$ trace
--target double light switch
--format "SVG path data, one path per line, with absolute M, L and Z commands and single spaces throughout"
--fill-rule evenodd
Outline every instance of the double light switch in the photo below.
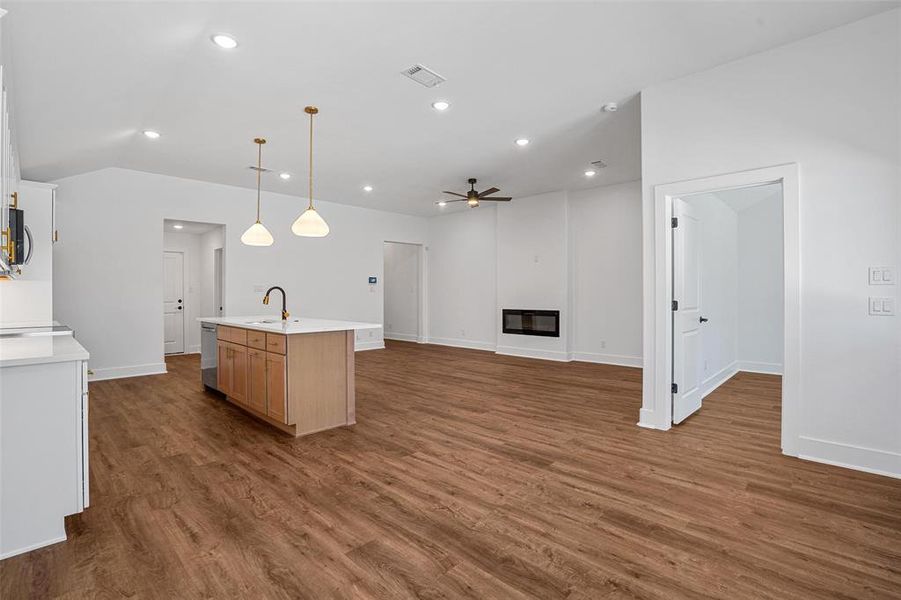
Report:
M 869 299 L 868 313 L 872 316 L 895 316 L 895 299 L 892 297 L 871 297 Z M 868 282 L 870 286 L 885 285 L 894 285 L 895 281 L 895 275 L 893 267 L 870 267 L 868 270 Z

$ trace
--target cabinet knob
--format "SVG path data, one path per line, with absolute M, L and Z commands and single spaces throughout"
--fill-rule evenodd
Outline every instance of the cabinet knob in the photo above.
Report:
M 179 305 L 177 308 L 178 310 L 182 310 L 182 306 Z

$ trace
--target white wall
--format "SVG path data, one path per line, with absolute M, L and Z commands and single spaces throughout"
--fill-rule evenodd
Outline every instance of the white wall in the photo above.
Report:
M 740 370 L 781 374 L 783 363 L 784 329 L 783 249 L 782 234 L 783 226 L 781 189 L 778 194 L 762 200 L 738 212 L 738 365 Z
M 428 256 L 429 306 L 429 341 L 437 344 L 492 350 L 496 348 L 497 277 L 496 208 L 487 206 L 476 208 L 428 219 L 429 239 Z
M 427 227 L 422 218 L 317 201 L 317 208 L 330 225 L 332 234 L 323 239 L 301 238 L 290 233 L 290 225 L 302 209 L 305 201 L 296 197 L 263 192 L 262 220 L 275 235 L 275 245 L 265 248 L 242 246 L 238 237 L 254 219 L 255 193 L 251 190 L 115 168 L 65 178 L 58 182 L 57 216 L 62 238 L 54 247 L 54 306 L 57 319 L 74 327 L 81 343 L 91 352 L 91 367 L 99 377 L 122 376 L 163 371 L 162 286 L 163 218 L 225 224 L 225 306 L 228 315 L 278 315 L 279 306 L 262 306 L 262 293 L 253 290 L 259 286 L 281 285 L 288 293 L 288 309 L 296 316 L 311 316 L 381 323 L 383 313 L 381 289 L 369 289 L 368 275 L 382 276 L 382 245 L 385 239 L 424 243 Z M 381 330 L 358 335 L 358 348 L 381 346 Z
M 701 315 L 710 320 L 700 327 L 701 335 L 702 394 L 706 394 L 734 372 L 737 366 L 738 350 L 738 287 L 739 283 L 738 266 L 738 214 L 714 194 L 700 194 L 684 198 L 685 202 L 693 207 L 700 222 L 701 293 L 700 302 Z
M 570 241 L 571 313 L 570 345 L 574 360 L 641 366 L 641 185 L 639 181 L 601 187 L 569 193 L 569 231 Z
M 419 336 L 420 314 L 419 310 L 420 296 L 420 258 L 421 246 L 410 244 L 391 242 L 385 242 L 384 247 L 384 338 L 418 342 Z
M 867 287 L 867 266 L 901 264 L 899 197 L 899 110 L 899 36 L 901 11 L 894 10 L 717 68 L 648 88 L 642 92 L 642 139 L 645 363 L 645 389 L 642 421 L 665 425 L 654 419 L 656 404 L 667 400 L 654 397 L 652 354 L 654 347 L 654 185 L 795 162 L 800 168 L 801 360 L 798 450 L 801 456 L 901 476 L 901 328 L 898 317 L 868 317 L 867 295 L 897 295 L 897 287 L 875 289 Z
M 557 360 L 567 360 L 567 329 L 571 317 L 568 308 L 568 250 L 567 246 L 568 204 L 565 192 L 556 192 L 518 199 L 513 202 L 499 205 L 497 209 L 497 323 L 501 322 L 501 309 L 527 309 L 560 310 L 560 338 L 503 334 L 498 325 L 497 348 L 498 353 L 547 358 Z
M 518 199 L 499 207 L 484 206 L 429 219 L 430 342 L 559 360 L 576 360 L 641 366 L 641 190 L 640 181 L 567 193 L 559 192 Z M 561 339 L 500 334 L 500 310 L 506 308 L 561 309 Z
M 184 313 L 184 353 L 195 353 L 200 351 L 200 328 L 196 318 L 204 316 L 201 300 L 201 286 L 202 274 L 200 235 L 164 230 L 163 237 L 163 251 L 182 252 L 184 259 L 183 273 Z M 163 278 L 158 283 L 163 286 Z M 159 310 L 163 311 L 162 303 Z

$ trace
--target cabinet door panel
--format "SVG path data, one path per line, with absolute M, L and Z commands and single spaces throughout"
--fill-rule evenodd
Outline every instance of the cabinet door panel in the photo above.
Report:
M 283 423 L 292 424 L 287 406 L 286 363 L 284 355 L 273 353 L 266 353 L 267 368 L 268 400 L 268 410 L 267 414 L 271 417 L 278 420 Z
M 266 414 L 267 406 L 267 377 L 266 372 L 267 368 L 266 353 L 260 350 L 249 350 L 248 355 L 249 365 L 248 369 L 249 379 L 248 401 L 247 403 L 249 407 L 261 413 Z
M 229 356 L 228 345 L 220 340 L 217 344 L 217 385 L 219 390 L 227 395 L 230 395 L 232 373 L 231 362 Z
M 231 350 L 232 362 L 232 386 L 230 396 L 239 403 L 246 404 L 248 399 L 248 351 L 246 347 L 229 344 Z

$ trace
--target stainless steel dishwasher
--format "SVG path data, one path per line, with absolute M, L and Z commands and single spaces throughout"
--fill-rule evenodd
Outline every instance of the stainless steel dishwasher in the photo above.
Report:
M 205 387 L 218 391 L 217 366 L 218 362 L 217 351 L 217 325 L 211 323 L 201 322 L 201 366 L 202 382 Z

